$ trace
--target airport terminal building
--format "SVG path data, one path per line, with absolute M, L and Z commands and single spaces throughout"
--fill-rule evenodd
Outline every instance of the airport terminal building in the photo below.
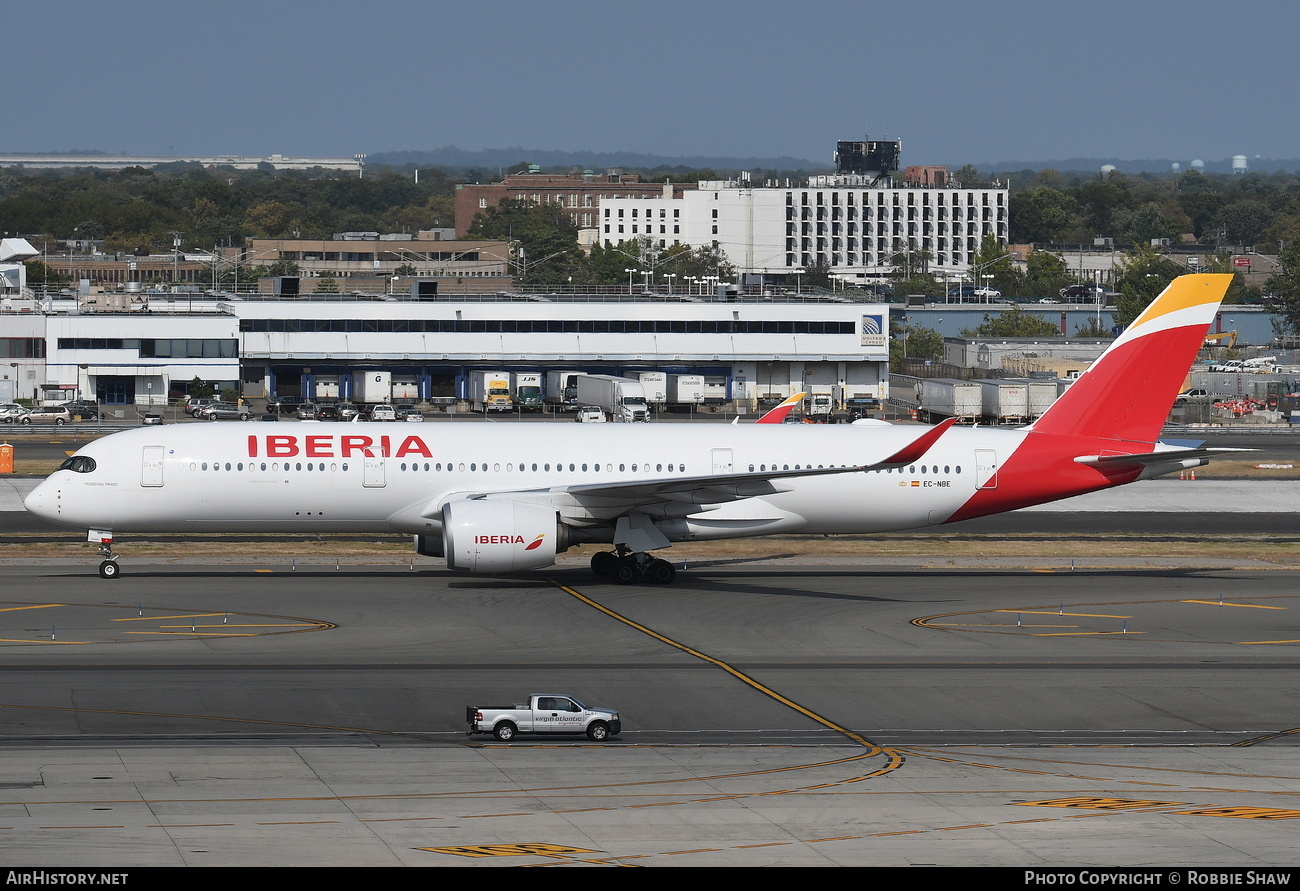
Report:
M 508 292 L 420 299 L 412 295 L 316 294 L 287 299 L 273 295 L 202 294 L 178 299 L 174 294 L 145 292 L 132 311 L 88 311 L 74 295 L 12 306 L 3 318 L 8 364 L 0 372 L 19 398 L 91 398 L 108 406 L 157 405 L 186 396 L 194 378 L 237 390 L 246 398 L 355 399 L 358 378 L 369 370 L 390 373 L 393 398 L 452 408 L 467 399 L 468 380 L 476 369 L 539 372 L 566 370 L 617 374 L 649 370 L 702 375 L 729 406 L 745 411 L 800 391 L 840 387 L 845 398 L 888 398 L 888 305 L 837 298 L 792 295 L 709 298 L 656 295 L 527 295 Z

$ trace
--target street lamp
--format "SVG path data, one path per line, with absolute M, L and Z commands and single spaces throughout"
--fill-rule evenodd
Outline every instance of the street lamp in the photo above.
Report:
M 630 297 L 633 292 L 633 276 L 640 271 L 634 268 L 625 268 L 624 272 L 628 274 L 629 278 L 628 292 Z
M 664 278 L 668 280 L 668 295 L 671 296 L 673 295 L 673 280 L 677 277 L 677 273 L 664 274 Z

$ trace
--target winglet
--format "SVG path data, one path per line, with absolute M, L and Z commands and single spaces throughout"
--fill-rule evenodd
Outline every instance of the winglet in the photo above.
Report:
M 781 424 L 796 405 L 800 404 L 806 396 L 806 392 L 801 392 L 792 395 L 760 418 L 756 423 L 763 424 Z
M 932 428 L 900 450 L 883 461 L 871 465 L 871 469 L 901 467 L 913 463 L 922 457 L 938 440 L 949 429 L 956 424 L 957 418 L 949 418 Z

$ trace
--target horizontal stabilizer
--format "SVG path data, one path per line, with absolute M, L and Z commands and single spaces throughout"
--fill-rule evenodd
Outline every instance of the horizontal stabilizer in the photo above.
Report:
M 1216 454 L 1228 452 L 1245 452 L 1256 451 L 1251 449 L 1215 448 L 1194 448 L 1192 449 L 1174 449 L 1137 454 L 1111 454 L 1080 456 L 1073 459 L 1075 463 L 1100 467 L 1150 466 L 1191 459 L 1207 459 Z

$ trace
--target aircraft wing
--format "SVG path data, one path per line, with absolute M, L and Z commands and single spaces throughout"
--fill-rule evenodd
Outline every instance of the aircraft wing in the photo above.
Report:
M 560 502 L 559 508 L 564 514 L 566 504 L 600 516 L 612 517 L 632 509 L 644 511 L 658 505 L 674 503 L 685 505 L 718 504 L 781 492 L 781 481 L 797 478 L 862 472 L 906 466 L 920 459 L 956 421 L 948 418 L 940 424 L 929 428 L 901 449 L 882 460 L 866 464 L 792 470 L 775 470 L 693 476 L 661 477 L 631 482 L 574 484 L 535 489 L 466 493 L 462 497 Z

